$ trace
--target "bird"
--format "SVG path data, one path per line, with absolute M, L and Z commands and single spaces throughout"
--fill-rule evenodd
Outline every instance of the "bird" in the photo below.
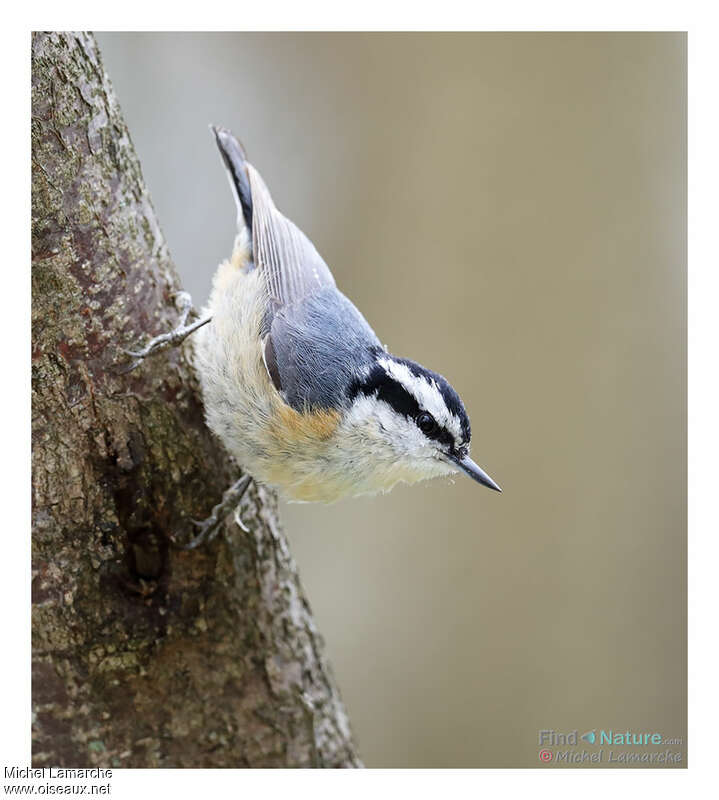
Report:
M 259 171 L 248 161 L 241 142 L 226 128 L 211 126 L 236 204 L 237 231 L 231 256 L 218 265 L 209 300 L 199 320 L 188 326 L 191 298 L 182 292 L 183 316 L 177 330 L 156 338 L 143 351 L 131 353 L 138 362 L 148 354 L 181 341 L 194 331 L 194 364 L 200 379 L 207 424 L 248 474 L 223 498 L 235 503 L 252 479 L 276 489 L 288 501 L 329 503 L 341 498 L 389 492 L 395 485 L 462 473 L 498 493 L 501 487 L 470 458 L 471 430 L 469 417 L 457 392 L 441 374 L 388 351 L 356 306 L 337 287 L 331 271 L 309 238 L 277 208 Z

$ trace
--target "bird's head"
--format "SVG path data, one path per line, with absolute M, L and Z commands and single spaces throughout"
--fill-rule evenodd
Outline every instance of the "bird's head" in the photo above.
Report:
M 355 447 L 364 462 L 371 461 L 389 488 L 399 480 L 411 483 L 429 478 L 461 472 L 485 486 L 497 491 L 502 490 L 469 456 L 471 433 L 470 422 L 461 399 L 446 379 L 414 362 L 379 351 L 373 363 L 363 375 L 351 383 L 348 394 L 349 407 L 343 424 L 354 434 Z

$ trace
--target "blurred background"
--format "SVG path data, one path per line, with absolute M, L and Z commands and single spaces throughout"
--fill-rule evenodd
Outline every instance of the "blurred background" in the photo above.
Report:
M 686 36 L 672 33 L 522 34 L 109 34 L 97 37 L 142 163 L 146 181 L 182 279 L 198 305 L 206 301 L 216 263 L 231 253 L 235 208 L 207 123 L 223 124 L 239 135 L 281 209 L 309 235 L 348 294 L 394 353 L 410 357 L 444 374 L 461 393 L 473 423 L 472 456 L 504 487 L 501 496 L 464 479 L 396 489 L 390 496 L 320 505 L 284 505 L 283 515 L 296 559 L 345 699 L 364 760 L 369 767 L 537 767 L 539 730 L 626 729 L 680 739 L 684 765 L 686 733 Z

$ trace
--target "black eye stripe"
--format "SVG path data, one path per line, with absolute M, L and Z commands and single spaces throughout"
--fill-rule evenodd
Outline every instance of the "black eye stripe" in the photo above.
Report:
M 437 424 L 436 424 L 433 430 L 429 432 L 422 431 L 423 433 L 428 439 L 437 441 L 448 446 L 453 449 L 455 444 L 453 435 L 445 428 Z
M 416 417 L 421 410 L 414 396 L 410 393 L 398 382 L 389 376 L 381 366 L 376 365 L 364 381 L 357 380 L 350 386 L 348 394 L 352 401 L 360 392 L 366 396 L 376 395 L 381 400 L 389 404 L 396 412 L 408 417 Z
M 447 408 L 460 422 L 462 440 L 467 443 L 471 437 L 471 430 L 469 420 L 461 400 L 454 389 L 443 376 L 408 359 L 393 357 L 395 362 L 406 366 L 414 376 L 421 377 L 434 382 L 442 395 Z
M 349 388 L 348 395 L 351 401 L 360 393 L 366 396 L 375 395 L 378 399 L 387 403 L 398 413 L 412 420 L 417 424 L 418 417 L 424 412 L 413 395 L 400 383 L 390 376 L 386 372 L 381 366 L 377 365 L 371 371 L 367 378 L 363 381 L 356 380 Z M 427 438 L 438 441 L 451 447 L 455 444 L 453 435 L 437 423 L 435 430 L 429 433 L 423 433 Z

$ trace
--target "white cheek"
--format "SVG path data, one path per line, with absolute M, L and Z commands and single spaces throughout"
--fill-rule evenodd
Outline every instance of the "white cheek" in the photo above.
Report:
M 386 492 L 399 482 L 413 483 L 452 474 L 455 470 L 440 458 L 437 447 L 426 439 L 411 421 L 396 413 L 385 403 L 372 396 L 357 398 L 352 407 L 342 421 L 335 437 L 338 468 L 352 485 L 352 494 Z
M 398 414 L 387 404 L 378 400 L 373 396 L 362 398 L 355 403 L 345 419 L 348 429 L 353 430 L 362 437 L 361 447 L 383 452 L 386 459 L 404 458 L 410 460 L 430 460 L 442 465 L 436 458 L 437 448 L 421 433 L 413 422 Z

